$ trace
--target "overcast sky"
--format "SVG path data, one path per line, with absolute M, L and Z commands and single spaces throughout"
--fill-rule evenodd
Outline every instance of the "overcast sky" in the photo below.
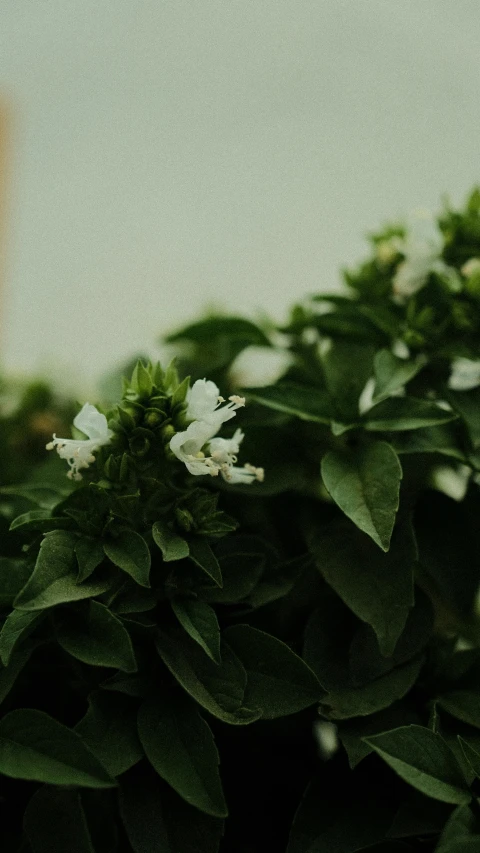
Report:
M 250 313 L 266 311 L 283 320 L 288 305 L 306 293 L 338 284 L 340 267 L 360 259 L 365 250 L 364 234 L 386 220 L 420 207 L 436 209 L 445 191 L 457 203 L 480 177 L 480 18 L 478 0 L 257 0 L 46 0 L 0 0 L 0 90 L 10 103 L 10 194 L 2 317 L 3 361 L 9 371 L 33 371 L 54 363 L 64 375 L 93 380 L 108 367 L 139 350 L 153 351 L 158 335 L 194 318 L 207 303 Z

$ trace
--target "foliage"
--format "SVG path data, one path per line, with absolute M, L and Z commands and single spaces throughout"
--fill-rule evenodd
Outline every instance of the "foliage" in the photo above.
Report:
M 281 330 L 239 317 L 209 316 L 169 336 L 180 357 L 166 368 L 139 359 L 112 409 L 84 407 L 74 420 L 87 437 L 62 438 L 76 409 L 42 385 L 31 385 L 15 404 L 0 410 L 1 476 L 0 513 L 0 801 L 2 850 L 23 853 L 258 853 L 269 850 L 296 853 L 436 851 L 443 853 L 480 850 L 480 527 L 480 191 L 474 191 L 461 212 L 446 208 L 437 220 L 390 227 L 373 236 L 371 258 L 346 277 L 344 293 L 315 295 L 296 307 Z M 251 346 L 289 354 L 282 376 L 269 384 L 236 388 L 237 358 Z M 257 465 L 235 466 L 237 453 Z M 222 407 L 214 381 L 230 400 Z

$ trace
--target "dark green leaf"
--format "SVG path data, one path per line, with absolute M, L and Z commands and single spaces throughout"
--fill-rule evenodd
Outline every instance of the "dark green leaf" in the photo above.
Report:
M 34 853 L 91 853 L 95 853 L 81 801 L 79 792 L 71 789 L 57 789 L 50 787 L 41 787 L 33 796 L 28 803 L 24 817 L 24 829 Z
M 17 779 L 29 779 L 56 785 L 77 785 L 96 788 L 112 787 L 116 784 L 103 766 L 91 752 L 76 733 L 43 712 L 31 709 L 21 709 L 9 712 L 0 722 L 0 772 Z
M 187 326 L 178 331 L 167 336 L 165 340 L 169 343 L 174 343 L 182 340 L 193 341 L 203 344 L 207 344 L 215 337 L 239 338 L 250 344 L 270 346 L 270 342 L 261 329 L 250 321 L 241 317 L 225 316 L 218 315 Z
M 460 447 L 452 423 L 439 426 L 397 433 L 392 437 L 391 444 L 398 454 L 436 453 L 465 462 L 465 455 Z
M 100 761 L 112 777 L 117 777 L 135 765 L 143 757 L 143 751 L 137 735 L 137 707 L 134 701 L 123 695 L 114 695 L 100 691 L 95 691 L 88 696 L 89 707 L 86 714 L 75 727 L 76 732 L 80 735 L 83 741 Z
M 355 768 L 364 758 L 372 752 L 372 747 L 364 740 L 369 736 L 377 734 L 397 727 L 419 722 L 419 717 L 410 707 L 399 702 L 386 709 L 365 717 L 360 717 L 340 723 L 338 727 L 338 735 L 346 751 L 351 769 Z
M 223 821 L 212 817 L 190 806 L 147 766 L 135 768 L 123 776 L 120 782 L 120 812 L 131 845 L 134 853 L 218 853 L 223 826 Z
M 151 561 L 149 549 L 145 541 L 142 536 L 134 531 L 125 529 L 121 531 L 116 538 L 104 543 L 104 550 L 106 555 L 111 561 L 115 565 L 127 573 L 140 585 L 146 587 L 150 587 L 150 582 L 149 578 Z
M 480 729 L 480 690 L 475 692 L 471 690 L 454 690 L 437 698 L 437 704 L 456 718 L 475 727 Z
M 100 564 L 104 557 L 103 545 L 100 540 L 85 536 L 76 541 L 74 549 L 78 564 L 78 571 L 77 582 L 80 583 L 87 579 Z
M 115 616 L 106 606 L 95 600 L 91 600 L 84 605 L 76 609 L 72 609 L 61 617 L 57 625 L 56 632 L 58 643 L 72 656 L 86 663 L 96 666 L 103 666 L 114 667 L 128 673 L 137 671 L 135 656 L 130 636 L 120 619 Z
M 198 644 L 215 663 L 220 664 L 220 631 L 216 614 L 212 607 L 206 603 L 197 599 L 182 598 L 174 598 L 171 602 L 172 608 L 180 623 L 189 636 Z M 0 651 L 1 649 L 1 633 L 0 635 Z
M 12 653 L 19 642 L 27 637 L 34 629 L 38 623 L 42 620 L 44 615 L 42 612 L 30 611 L 25 612 L 14 610 L 8 616 L 4 623 L 0 633 L 0 658 L 4 666 L 8 666 Z
M 27 583 L 16 597 L 14 605 L 17 609 L 30 611 L 39 610 L 67 602 L 88 598 L 105 592 L 108 588 L 109 584 L 108 580 L 100 578 L 89 580 L 82 584 L 77 584 L 77 568 L 74 550 L 76 539 L 69 533 L 65 531 L 59 531 L 46 535 L 42 542 L 34 571 Z
M 0 703 L 2 703 L 13 687 L 18 677 L 30 658 L 35 646 L 32 642 L 24 646 L 13 653 L 9 661 L 8 666 L 4 667 L 0 667 Z
M 335 412 L 330 396 L 326 391 L 313 386 L 309 386 L 292 383 L 283 382 L 277 385 L 257 388 L 250 388 L 246 391 L 248 399 L 268 408 L 296 416 L 302 420 L 325 424 L 329 424 L 331 420 L 335 418 Z
M 382 349 L 376 353 L 374 360 L 374 365 L 375 385 L 373 395 L 374 402 L 377 402 L 390 396 L 405 386 L 422 368 L 427 360 L 421 357 L 415 360 L 408 360 L 402 359 L 396 356 L 388 349 Z
M 159 522 L 155 522 L 152 527 L 152 533 L 153 539 L 160 549 L 161 549 L 164 561 L 168 562 L 183 559 L 189 555 L 189 546 L 186 540 L 170 531 L 166 524 Z
M 147 757 L 159 775 L 189 804 L 214 817 L 226 817 L 227 811 L 218 769 L 219 758 L 213 735 L 208 725 L 198 712 L 195 705 L 184 694 L 164 693 L 164 695 L 148 698 L 141 707 L 138 716 L 138 732 Z
M 211 586 L 204 590 L 205 597 L 212 603 L 231 604 L 236 604 L 240 602 L 252 593 L 260 579 L 265 566 L 265 555 L 261 553 L 233 552 L 222 557 L 216 550 L 222 574 L 223 588 Z M 228 542 L 230 537 L 223 541 Z
M 372 372 L 374 350 L 371 344 L 359 343 L 351 340 L 337 339 L 331 343 L 330 347 L 323 357 L 322 361 L 327 388 L 334 402 L 337 420 L 355 421 L 359 415 L 359 399 L 364 387 Z
M 448 400 L 456 412 L 461 416 L 467 427 L 474 450 L 480 447 L 480 387 L 469 391 L 448 391 L 446 395 Z
M 364 415 L 364 429 L 372 431 L 402 431 L 434 426 L 449 422 L 457 417 L 455 412 L 442 408 L 435 403 L 411 397 L 391 397 L 377 404 Z
M 70 519 L 64 516 L 52 519 L 50 510 L 39 509 L 41 510 L 31 510 L 15 518 L 10 525 L 10 530 L 20 532 L 33 531 L 46 532 L 59 529 L 63 529 L 71 527 L 72 523 Z
M 467 761 L 474 773 L 478 780 L 480 778 L 480 753 L 466 740 L 460 736 L 457 737 L 459 741 L 464 755 Z
M 321 699 L 321 713 L 332 719 L 348 719 L 353 717 L 366 716 L 384 709 L 403 697 L 410 689 L 418 677 L 423 661 L 422 656 L 417 656 L 404 665 L 396 667 L 386 674 L 360 687 L 353 683 L 349 666 L 349 649 L 352 637 L 352 631 L 358 624 L 352 615 L 337 597 L 332 595 L 324 597 L 321 605 L 310 616 L 305 634 L 303 657 L 328 693 Z
M 371 625 L 376 634 L 381 652 L 385 656 L 390 656 L 404 628 L 409 611 L 414 604 L 413 587 L 413 569 L 416 556 L 416 548 L 411 527 L 402 524 L 395 532 L 389 554 L 383 554 L 349 525 L 339 524 L 326 531 L 313 531 L 309 538 L 309 545 L 319 570 L 331 586 L 354 613 L 363 621 Z
M 356 853 L 367 848 L 384 838 L 391 821 L 391 812 L 376 799 L 368 800 L 359 789 L 354 801 L 350 803 L 339 796 L 335 797 L 325 785 L 325 781 L 320 779 L 314 781 L 308 786 L 294 819 L 286 853 Z
M 247 683 L 245 700 L 250 706 L 262 709 L 263 719 L 272 719 L 295 713 L 319 701 L 323 691 L 314 673 L 287 645 L 269 634 L 247 625 L 236 625 L 227 629 L 224 634 L 229 645 L 241 661 L 247 673 Z
M 349 668 L 353 683 L 358 686 L 372 681 L 388 672 L 393 668 L 409 660 L 424 650 L 432 636 L 434 624 L 434 612 L 430 600 L 422 590 L 417 588 L 415 592 L 415 605 L 409 612 L 404 628 L 395 646 L 387 658 L 382 654 L 374 630 L 367 624 L 361 624 L 354 634 L 349 650 Z
M 70 489 L 61 489 L 56 486 L 39 484 L 39 483 L 32 482 L 17 485 L 3 486 L 0 490 L 0 494 L 16 496 L 24 498 L 42 508 L 51 510 L 58 503 L 60 498 L 69 494 Z
M 194 537 L 189 541 L 190 551 L 190 557 L 193 561 L 207 576 L 213 580 L 218 587 L 222 587 L 223 583 L 220 565 L 207 540 L 200 537 Z
M 244 700 L 247 678 L 245 670 L 238 658 L 223 640 L 221 644 L 221 665 L 214 664 L 188 635 L 172 636 L 160 631 L 156 645 L 160 656 L 172 674 L 180 684 L 199 704 L 213 715 L 225 722 L 235 725 L 244 725 L 252 722 L 261 716 L 261 710 L 247 707 Z
M 438 845 L 435 849 L 437 853 L 480 853 L 480 836 L 473 834 L 475 830 L 476 822 L 475 816 L 472 809 L 466 805 L 456 807 L 445 824 Z
M 366 739 L 367 742 L 380 756 L 401 778 L 426 795 L 444 802 L 458 804 L 469 803 L 471 795 L 455 757 L 441 736 L 421 726 L 412 725 L 395 729 Z
M 402 470 L 397 455 L 387 442 L 380 441 L 348 452 L 331 451 L 323 458 L 321 467 L 322 475 L 325 485 L 333 499 L 347 516 L 362 530 L 368 534 L 384 551 L 388 550 L 399 502 L 399 492 Z
M 352 685 L 342 685 L 332 688 L 321 703 L 321 712 L 330 719 L 347 719 L 359 716 L 367 716 L 388 707 L 396 701 L 404 697 L 416 683 L 424 661 L 423 656 L 417 656 L 410 661 L 391 670 L 383 676 L 361 687 L 356 687 Z

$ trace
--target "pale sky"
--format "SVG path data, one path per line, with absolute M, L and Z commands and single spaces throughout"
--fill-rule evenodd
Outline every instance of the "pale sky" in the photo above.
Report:
M 420 207 L 436 209 L 444 192 L 458 203 L 480 176 L 480 9 L 475 0 L 191 0 L 0 0 L 0 92 L 9 100 L 12 119 L 10 191 L 2 314 L 3 362 L 8 371 L 35 371 L 52 363 L 67 379 L 92 381 L 113 364 L 140 350 L 154 353 L 158 335 L 195 318 L 206 304 L 254 314 L 266 311 L 283 321 L 287 306 L 307 293 L 338 286 L 340 268 L 362 258 L 366 248 L 364 234 L 383 222 Z

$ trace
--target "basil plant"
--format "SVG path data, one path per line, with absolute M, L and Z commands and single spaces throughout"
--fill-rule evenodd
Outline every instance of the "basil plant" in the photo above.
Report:
M 480 851 L 480 191 L 476 189 L 460 212 L 448 206 L 436 217 L 420 214 L 372 235 L 370 257 L 354 271 L 346 271 L 344 290 L 313 295 L 295 306 L 284 326 L 217 314 L 191 323 L 168 338 L 177 356 L 168 367 L 140 359 L 112 405 L 104 399 L 75 407 L 38 382 L 13 397 L 7 380 L 0 389 L 0 661 L 0 836 L 5 853 L 409 853 Z M 254 385 L 245 366 L 250 360 L 278 365 L 268 381 Z

